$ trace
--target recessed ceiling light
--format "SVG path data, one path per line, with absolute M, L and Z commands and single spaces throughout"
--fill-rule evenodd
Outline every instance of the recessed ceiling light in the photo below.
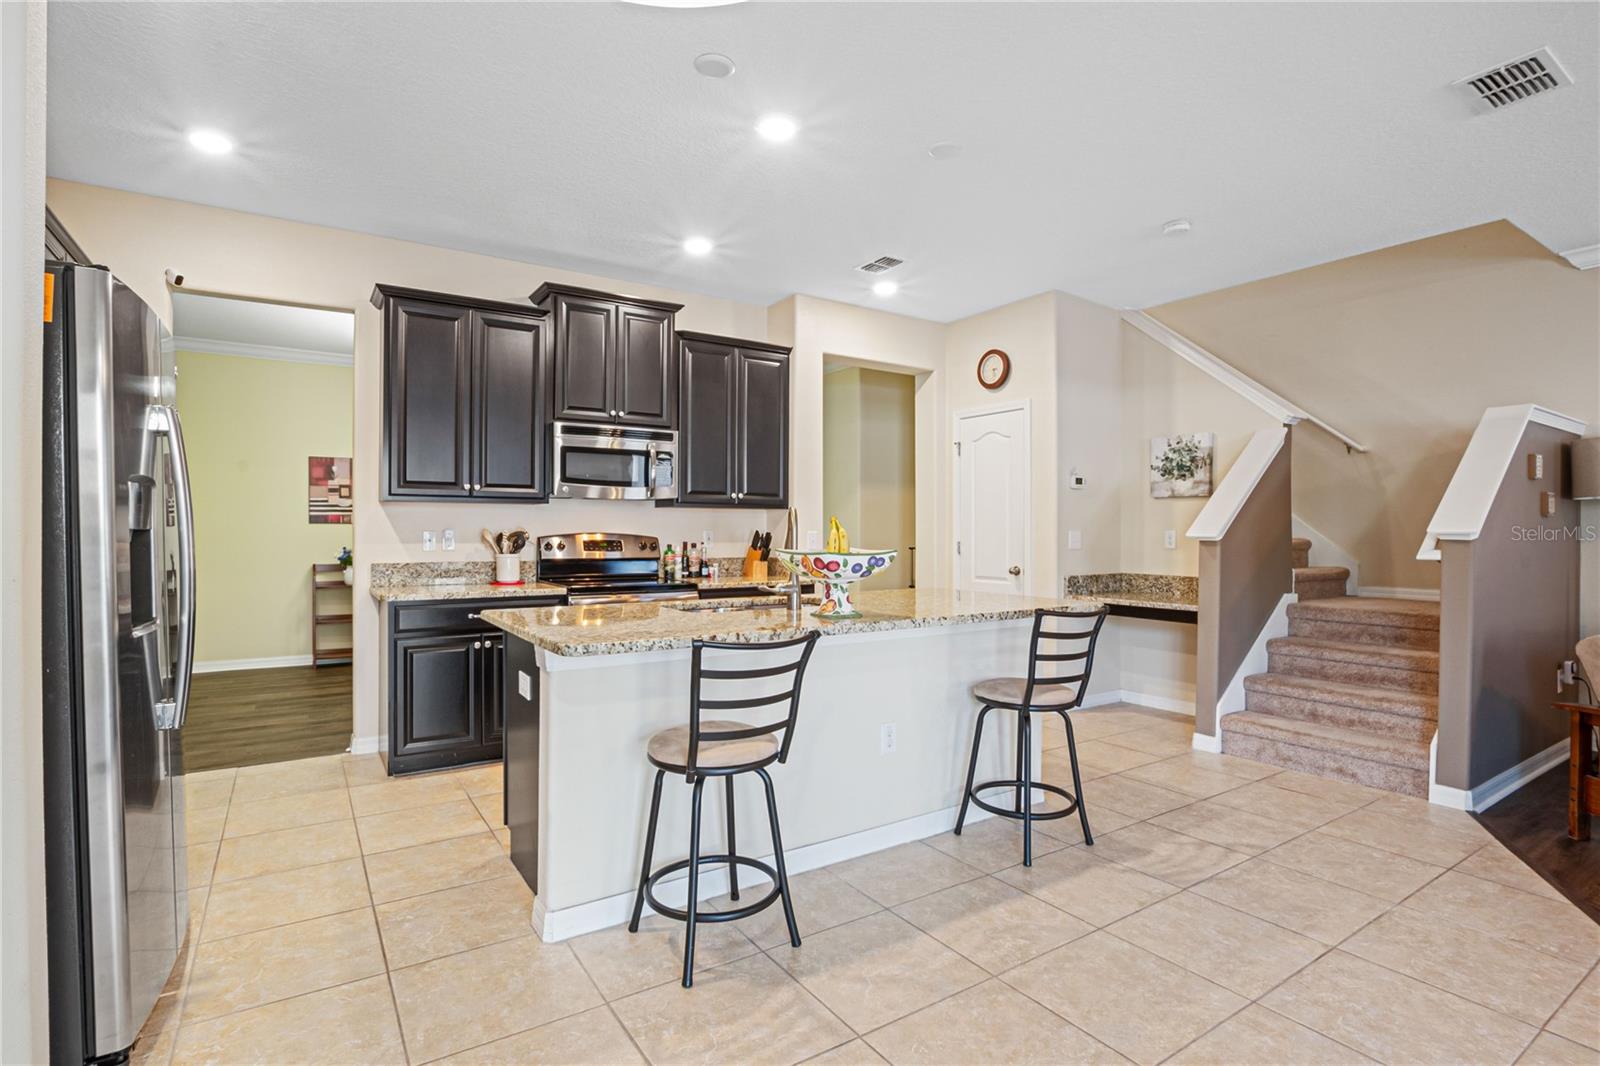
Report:
M 725 78 L 732 75 L 736 68 L 734 63 L 728 56 L 717 53 L 705 53 L 696 57 L 693 62 L 694 69 L 701 75 L 712 78 Z
M 204 153 L 212 155 L 222 155 L 231 152 L 234 147 L 233 141 L 225 135 L 217 131 L 209 129 L 193 129 L 188 134 L 188 142 L 196 149 Z
M 935 160 L 945 160 L 955 158 L 962 154 L 963 146 L 953 142 L 946 141 L 933 144 L 928 150 L 928 155 Z
M 797 122 L 787 116 L 774 114 L 763 117 L 757 125 L 756 130 L 764 139 L 774 142 L 785 142 L 791 140 L 796 134 L 798 130 Z
M 715 248 L 713 242 L 708 238 L 701 236 L 693 236 L 684 240 L 682 246 L 686 253 L 693 256 L 706 256 Z
M 1184 217 L 1167 221 L 1162 227 L 1162 234 L 1169 236 L 1181 235 L 1189 233 L 1192 227 L 1190 221 Z
M 897 283 L 891 280 L 881 280 L 873 284 L 872 291 L 876 296 L 883 297 L 889 297 L 894 295 L 898 292 L 898 287 Z

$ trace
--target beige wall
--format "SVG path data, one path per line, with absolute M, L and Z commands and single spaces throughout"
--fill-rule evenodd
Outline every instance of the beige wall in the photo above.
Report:
M 1296 431 L 1294 512 L 1357 558 L 1366 586 L 1438 588 L 1438 565 L 1414 559 L 1429 520 L 1484 408 L 1531 401 L 1594 424 L 1600 410 L 1600 270 L 1577 271 L 1507 222 L 1495 222 L 1164 305 L 1150 312 L 1162 322 L 1369 447 L 1368 454 L 1348 454 L 1337 440 L 1313 430 Z
M 824 381 L 824 511 L 839 518 L 849 533 L 853 547 L 899 550 L 898 562 L 861 583 L 862 589 L 909 587 L 914 556 L 907 550 L 916 542 L 915 472 L 915 379 L 905 374 L 851 367 L 827 372 Z
M 183 416 L 191 466 L 195 516 L 197 566 L 206 579 L 198 584 L 196 659 L 201 666 L 311 656 L 309 569 L 312 563 L 334 563 L 341 547 L 355 544 L 353 526 L 309 523 L 307 507 L 307 458 L 352 455 L 353 368 L 347 367 L 179 351 L 178 404 Z M 342 613 L 352 594 L 337 590 L 318 594 L 325 613 Z M 323 630 L 325 645 L 346 643 L 348 628 Z
M 41 557 L 39 503 L 42 493 L 41 254 L 44 238 L 46 12 L 44 4 L 0 4 L 0 730 L 5 738 L 0 744 L 0 1063 L 44 1062 L 48 1057 L 47 970 L 45 932 L 43 749 L 41 706 L 40 575 Z

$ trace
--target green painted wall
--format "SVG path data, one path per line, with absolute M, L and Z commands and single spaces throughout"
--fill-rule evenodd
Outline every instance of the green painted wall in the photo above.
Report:
M 352 368 L 182 351 L 178 352 L 178 400 L 190 463 L 196 527 L 197 599 L 196 661 L 200 663 L 310 655 L 309 567 L 314 562 L 333 562 L 342 546 L 355 544 L 350 525 L 311 525 L 307 510 L 307 459 L 314 455 L 352 455 L 353 379 Z M 347 611 L 348 592 L 323 593 L 325 610 Z M 347 627 L 323 633 L 347 646 Z

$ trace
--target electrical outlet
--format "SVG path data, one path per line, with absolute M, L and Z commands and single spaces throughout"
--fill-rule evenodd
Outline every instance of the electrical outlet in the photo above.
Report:
M 893 754 L 896 750 L 896 726 L 893 722 L 881 725 L 880 736 L 880 754 Z
M 822 547 L 822 539 L 820 530 L 807 530 L 805 533 L 805 546 L 804 550 L 811 551 L 819 551 Z
M 453 529 L 446 529 L 442 531 L 441 540 L 441 548 L 445 551 L 454 551 L 456 547 L 455 535 Z
M 1068 550 L 1082 550 L 1082 532 L 1079 530 L 1068 530 L 1067 537 L 1067 546 Z
M 519 697 L 526 701 L 532 702 L 532 684 L 530 675 L 526 671 L 518 670 L 517 675 L 517 685 Z
M 1557 683 L 1557 693 L 1560 694 L 1563 690 L 1576 684 L 1576 671 L 1577 665 L 1574 660 L 1565 660 L 1558 666 Z
M 1177 543 L 1175 530 L 1165 530 L 1163 540 L 1164 548 L 1169 549 L 1175 549 Z
M 435 534 L 431 531 L 423 531 L 421 535 L 422 550 L 429 553 L 435 549 Z

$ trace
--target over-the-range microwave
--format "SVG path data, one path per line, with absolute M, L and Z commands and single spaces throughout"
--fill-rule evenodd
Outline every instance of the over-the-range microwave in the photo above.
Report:
M 675 499 L 677 435 L 674 431 L 591 423 L 557 422 L 553 425 L 554 484 L 551 497 L 626 500 Z

